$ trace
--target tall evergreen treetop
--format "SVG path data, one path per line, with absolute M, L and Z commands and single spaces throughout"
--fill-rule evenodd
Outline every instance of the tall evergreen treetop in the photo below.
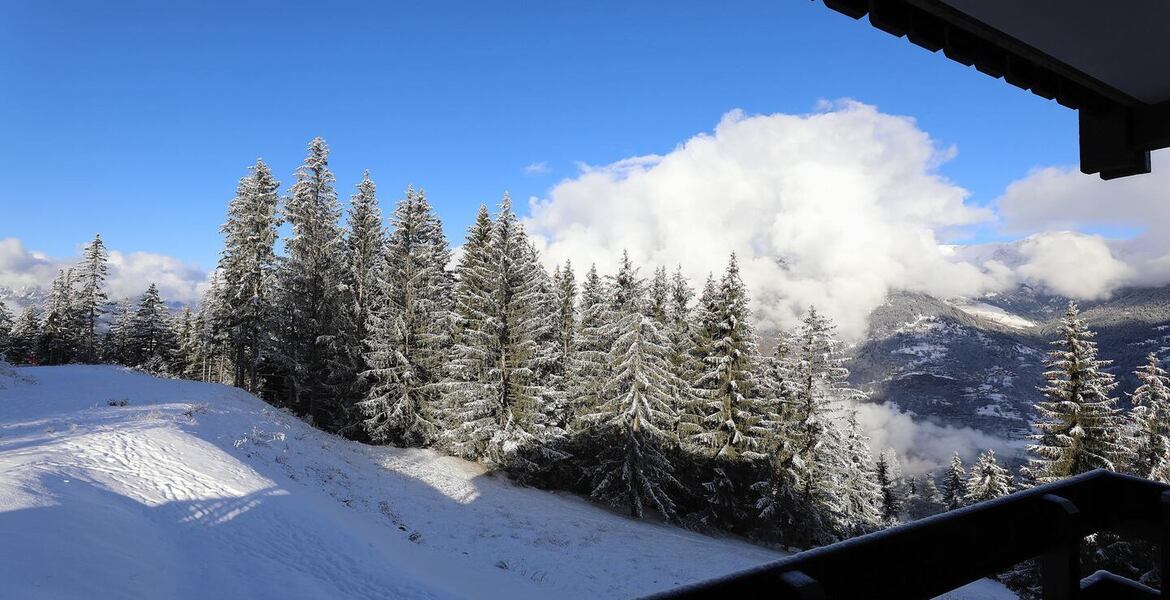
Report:
M 276 327 L 273 309 L 276 262 L 275 248 L 278 224 L 279 183 L 262 160 L 258 160 L 237 185 L 236 195 L 229 204 L 226 223 L 220 228 L 225 240 L 216 280 L 223 310 L 215 312 L 214 319 L 206 324 L 225 336 L 234 370 L 232 380 L 235 386 L 259 392 L 259 364 L 274 351 L 271 336 Z
M 346 240 L 348 252 L 351 285 L 353 289 L 352 297 L 355 305 L 353 309 L 358 319 L 358 333 L 364 338 L 365 332 L 365 321 L 371 308 L 378 262 L 383 253 L 386 242 L 386 233 L 382 221 L 383 217 L 377 200 L 375 184 L 366 170 L 357 186 L 357 192 L 351 197 Z M 413 190 L 407 190 L 408 197 L 413 196 Z
M 459 265 L 459 285 L 456 291 L 458 327 L 453 364 L 454 377 L 450 385 L 451 420 L 458 426 L 457 451 L 494 465 L 507 466 L 519 473 L 532 473 L 542 468 L 534 455 L 549 455 L 545 444 L 550 434 L 545 404 L 551 393 L 537 376 L 552 349 L 541 342 L 549 325 L 539 310 L 545 301 L 539 262 L 506 194 L 485 244 L 481 228 L 488 223 L 485 210 L 472 228 Z
M 370 368 L 365 374 L 373 379 L 373 384 L 360 405 L 367 418 L 365 427 L 375 441 L 421 446 L 434 441 L 440 432 L 440 391 L 449 344 L 446 326 L 451 305 L 446 273 L 447 243 L 439 221 L 427 201 L 424 192 L 408 189 L 405 197 L 396 206 L 381 268 L 376 270 L 374 286 L 369 292 L 376 301 L 370 312 L 365 359 Z
M 1152 352 L 1147 355 L 1147 363 L 1134 372 L 1141 384 L 1131 396 L 1133 407 L 1130 417 L 1130 434 L 1132 438 L 1132 461 L 1128 470 L 1137 476 L 1170 484 L 1170 379 L 1156 354 Z
M 87 362 L 94 362 L 98 357 L 97 325 L 100 318 L 107 310 L 108 298 L 103 288 L 108 272 L 108 254 L 99 233 L 84 250 L 80 270 L 80 287 L 77 298 L 77 307 L 81 320 L 82 331 L 80 332 L 79 349 L 80 358 Z
M 81 327 L 80 316 L 74 303 L 75 272 L 73 268 L 59 270 L 51 286 L 49 296 L 45 299 L 43 312 L 39 330 L 37 357 L 42 364 L 64 364 L 72 361 L 77 357 L 79 348 L 79 335 Z
M 1087 328 L 1075 303 L 1071 302 L 1060 324 L 1060 338 L 1052 343 L 1056 347 L 1049 354 L 1044 375 L 1048 382 L 1041 390 L 1047 399 L 1036 405 L 1039 421 L 1033 424 L 1035 443 L 1027 448 L 1034 455 L 1025 469 L 1025 474 L 1038 483 L 1046 483 L 1099 468 L 1116 471 L 1124 467 L 1126 450 L 1123 441 L 1123 424 L 1114 398 L 1110 394 L 1117 384 L 1110 373 L 1101 370 L 1111 362 L 1098 359 L 1094 333 Z
M 155 284 L 151 283 L 139 302 L 137 309 L 134 313 L 129 334 L 131 364 L 155 373 L 169 373 L 178 346 L 176 337 L 172 327 L 169 313 Z
M 888 448 L 879 456 L 876 466 L 876 479 L 881 491 L 881 500 L 880 513 L 883 521 L 890 524 L 898 522 L 905 500 L 905 492 L 900 463 L 895 452 L 892 448 Z
M 37 350 L 37 344 L 40 333 L 40 315 L 36 306 L 27 306 L 17 318 L 14 323 L 4 351 L 8 361 L 14 364 L 38 363 Z
M 329 148 L 319 136 L 309 143 L 307 156 L 295 175 L 295 182 L 284 205 L 284 217 L 293 232 L 285 241 L 286 256 L 282 268 L 282 357 L 288 373 L 289 400 L 294 406 L 321 421 L 332 422 L 346 414 L 355 370 L 352 322 L 344 308 L 348 299 L 346 246 L 339 220 L 341 208 L 334 186 L 335 179 L 328 165 Z
M 967 476 L 962 459 L 957 451 L 955 452 L 948 467 L 943 476 L 942 483 L 942 501 L 947 510 L 954 510 L 964 505 L 966 501 L 967 489 Z
M 594 496 L 616 504 L 625 504 L 634 516 L 641 517 L 647 503 L 665 515 L 673 516 L 674 506 L 670 491 L 682 488 L 664 451 L 671 439 L 670 427 L 674 422 L 670 394 L 676 387 L 670 370 L 668 341 L 659 330 L 657 321 L 645 314 L 640 281 L 625 255 L 613 287 L 618 316 L 613 328 L 615 338 L 608 360 L 610 376 L 604 386 L 605 401 L 584 419 L 597 425 L 600 452 L 594 472 Z
M 977 461 L 973 466 L 967 484 L 966 502 L 971 503 L 976 503 L 996 498 L 1011 493 L 1013 487 L 1011 474 L 1007 469 L 998 464 L 994 451 L 989 449 L 980 455 Z
M 750 314 L 747 292 L 740 275 L 736 256 L 732 254 L 724 275 L 713 292 L 707 291 L 706 321 L 702 351 L 703 370 L 695 386 L 695 393 L 703 402 L 702 431 L 693 436 L 691 440 L 711 449 L 717 457 L 757 459 L 766 456 L 760 451 L 761 435 L 765 433 L 759 426 L 759 417 L 753 404 L 756 394 L 756 373 L 758 354 L 755 333 L 749 321 Z
M 14 322 L 13 317 L 4 302 L 0 299 L 0 354 L 5 354 L 8 350 L 10 344 Z
M 598 272 L 596 265 L 591 265 L 582 283 L 579 305 L 579 321 L 573 345 L 570 382 L 568 393 L 575 413 L 592 413 L 605 399 L 602 393 L 609 371 L 608 353 L 612 346 L 612 313 L 608 299 L 610 295 L 607 285 Z

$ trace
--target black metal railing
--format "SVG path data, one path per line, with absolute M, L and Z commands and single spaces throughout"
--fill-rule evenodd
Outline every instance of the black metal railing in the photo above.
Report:
M 1107 531 L 1129 538 L 1151 541 L 1160 546 L 1160 563 L 1166 566 L 1170 547 L 1170 486 L 1126 475 L 1097 470 L 1060 482 L 1044 485 L 893 528 L 804 552 L 763 566 L 656 595 L 656 599 L 742 598 L 799 599 L 929 599 L 1033 558 L 1038 559 L 1044 599 L 1153 598 L 1170 599 L 1170 585 L 1160 592 L 1103 570 L 1081 579 L 1080 548 L 1084 536 Z

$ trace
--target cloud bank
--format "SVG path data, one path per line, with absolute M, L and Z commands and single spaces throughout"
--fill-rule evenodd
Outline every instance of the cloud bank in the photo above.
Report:
M 835 318 L 847 336 L 863 334 L 867 315 L 895 288 L 945 296 L 980 294 L 1006 286 L 1003 272 L 955 259 L 943 241 L 957 230 L 992 219 L 992 212 L 965 204 L 966 191 L 937 174 L 937 167 L 955 153 L 939 147 L 909 118 L 883 114 L 871 106 L 845 100 L 811 114 L 750 116 L 738 111 L 728 112 L 711 133 L 694 136 L 666 155 L 636 157 L 600 167 L 583 167 L 580 174 L 553 187 L 546 198 L 531 201 L 528 226 L 549 265 L 571 259 L 582 267 L 594 261 L 601 270 L 613 270 L 623 248 L 642 266 L 680 264 L 692 281 L 701 282 L 709 272 L 721 273 L 730 252 L 738 253 L 744 277 L 753 295 L 755 315 L 766 326 L 790 325 L 812 303 Z
M 582 166 L 579 175 L 556 184 L 544 198 L 531 198 L 527 225 L 549 267 L 570 259 L 581 268 L 595 262 L 602 271 L 612 272 L 623 249 L 646 271 L 656 265 L 680 266 L 697 286 L 710 273 L 721 273 L 730 252 L 736 252 L 753 298 L 754 317 L 766 328 L 791 326 L 810 304 L 835 318 L 845 338 L 864 335 L 867 316 L 893 290 L 921 292 L 940 297 L 977 296 L 1026 282 L 1077 299 L 1101 299 L 1123 285 L 1170 282 L 1170 203 L 1162 199 L 1170 185 L 1170 170 L 1110 183 L 1066 169 L 1039 169 L 1011 185 L 989 209 L 968 204 L 968 192 L 939 174 L 937 168 L 955 155 L 954 149 L 939 147 L 911 118 L 880 113 L 874 106 L 842 100 L 805 115 L 747 115 L 738 110 L 727 113 L 711 133 L 697 134 L 666 154 L 634 157 L 601 166 Z M 975 225 L 988 225 L 1019 240 L 980 248 L 953 244 Z M 1144 227 L 1146 232 L 1133 239 L 1108 239 L 1092 229 Z
M 870 447 L 875 457 L 886 448 L 897 450 L 904 472 L 915 475 L 934 471 L 947 465 L 953 453 L 958 452 L 968 464 L 975 459 L 976 455 L 986 449 L 993 449 L 1002 456 L 1014 456 L 1018 449 L 1005 440 L 969 427 L 957 427 L 926 421 L 916 421 L 909 415 L 892 406 L 884 404 L 860 403 L 855 406 L 858 416 L 858 421 L 869 437 Z
M 1064 237 L 1047 248 L 1035 248 L 1037 252 L 1052 254 L 1061 245 L 1067 247 L 1070 254 L 1082 259 L 1081 282 L 1053 281 L 1053 289 L 1079 291 L 1090 297 L 1099 297 L 1123 285 L 1160 285 L 1170 282 L 1170 166 L 1155 152 L 1153 173 L 1106 182 L 1094 176 L 1087 176 L 1072 168 L 1052 167 L 1034 170 L 1025 177 L 1010 184 L 995 204 L 1002 228 L 1006 233 Z M 1105 231 L 1114 233 L 1112 239 L 1103 235 L 1073 234 L 1068 231 L 1095 232 Z M 1071 269 L 1060 269 L 1061 276 Z M 1070 230 L 1057 233 L 1052 230 Z
M 152 282 L 157 285 L 163 298 L 168 301 L 196 302 L 209 275 L 197 266 L 169 256 L 145 252 L 127 253 L 112 249 L 109 253 L 109 272 L 106 283 L 107 294 L 113 299 L 140 296 Z M 0 287 L 18 290 L 22 288 L 48 287 L 59 270 L 76 265 L 80 260 L 80 256 L 61 258 L 49 257 L 43 253 L 26 249 L 19 237 L 0 239 Z

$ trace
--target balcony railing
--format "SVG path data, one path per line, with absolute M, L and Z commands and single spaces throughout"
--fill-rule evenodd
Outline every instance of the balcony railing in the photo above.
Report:
M 1130 539 L 1143 539 L 1159 544 L 1161 565 L 1166 566 L 1170 545 L 1170 486 L 1107 471 L 1093 471 L 1067 480 L 1030 489 L 893 528 L 797 554 L 780 561 L 654 596 L 660 599 L 741 598 L 798 599 L 929 599 L 1033 558 L 1038 559 L 1044 600 L 1155 598 L 1170 599 L 1170 586 L 1161 592 L 1103 570 L 1081 579 L 1080 546 L 1085 535 L 1109 531 Z

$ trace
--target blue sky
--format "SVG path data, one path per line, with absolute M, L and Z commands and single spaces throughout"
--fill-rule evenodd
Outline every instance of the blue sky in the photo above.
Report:
M 1076 165 L 1076 113 L 971 70 L 809 1 L 679 2 L 280 2 L 55 2 L 8 0 L 0 28 L 0 237 L 20 237 L 28 248 L 66 257 L 98 231 L 118 250 L 160 252 L 210 268 L 220 248 L 218 229 L 237 180 L 257 156 L 265 158 L 287 186 L 310 138 L 319 134 L 330 142 L 340 195 L 347 199 L 363 168 L 371 169 L 386 206 L 410 183 L 426 188 L 453 237 L 460 238 L 480 202 L 495 203 L 506 188 L 518 199 L 545 195 L 554 183 L 576 174 L 576 163 L 603 164 L 631 156 L 666 152 L 697 133 L 708 131 L 733 107 L 754 114 L 810 112 L 821 99 L 855 98 L 888 113 L 912 116 L 941 145 L 959 149 L 941 173 L 972 192 L 971 203 L 987 203 L 1036 165 Z M 525 173 L 533 162 L 549 166 L 545 173 Z

